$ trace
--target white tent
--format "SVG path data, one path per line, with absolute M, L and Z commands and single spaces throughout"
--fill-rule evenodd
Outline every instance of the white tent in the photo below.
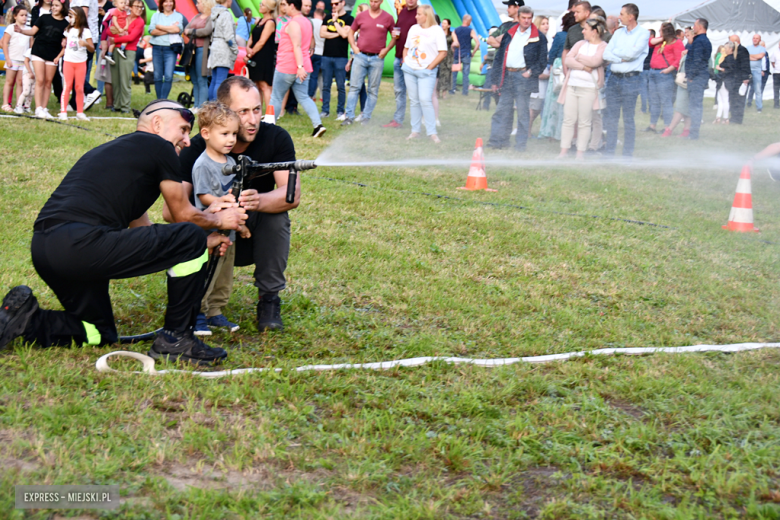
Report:
M 780 40 L 780 0 L 708 0 L 691 9 L 678 14 L 673 17 L 673 21 L 677 27 L 692 26 L 697 17 L 707 19 L 709 26 L 708 37 L 712 43 L 714 54 L 718 47 L 728 41 L 729 36 L 737 34 L 743 45 L 752 45 L 752 38 L 754 34 L 759 34 L 769 50 L 777 47 Z M 773 98 L 772 80 L 771 76 L 764 91 L 764 98 L 769 99 Z M 713 97 L 715 92 L 708 92 Z

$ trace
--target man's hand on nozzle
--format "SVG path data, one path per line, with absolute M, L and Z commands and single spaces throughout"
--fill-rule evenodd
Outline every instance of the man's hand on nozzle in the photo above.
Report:
M 247 211 L 258 211 L 260 202 L 260 195 L 256 190 L 252 189 L 248 189 L 241 192 L 239 199 L 239 205 Z
M 248 217 L 245 209 L 240 207 L 229 207 L 214 214 L 219 220 L 218 229 L 225 230 L 240 230 L 241 226 L 244 224 Z
M 219 247 L 219 256 L 224 256 L 228 248 L 232 243 L 227 236 L 215 232 L 208 235 L 207 240 L 207 247 L 210 255 L 212 254 L 215 247 Z

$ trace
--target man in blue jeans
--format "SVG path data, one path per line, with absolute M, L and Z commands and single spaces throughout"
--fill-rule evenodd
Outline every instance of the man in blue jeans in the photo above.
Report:
M 688 139 L 698 140 L 703 113 L 703 101 L 704 93 L 709 83 L 709 62 L 712 52 L 712 46 L 706 34 L 708 29 L 708 20 L 700 18 L 695 21 L 693 28 L 694 37 L 687 54 L 685 66 L 688 85 L 689 107 L 691 126 Z
M 386 128 L 401 128 L 405 116 L 407 91 L 403 72 L 401 68 L 403 64 L 403 51 L 409 30 L 413 25 L 417 24 L 416 17 L 418 4 L 418 0 L 407 0 L 406 5 L 398 14 L 393 33 L 393 37 L 395 41 L 396 53 L 394 64 L 394 91 L 396 103 L 396 109 L 393 120 L 389 123 L 382 126 Z
M 348 39 L 349 29 L 355 19 L 345 11 L 345 0 L 331 0 L 332 14 L 331 18 L 322 24 L 320 35 L 324 40 L 323 56 L 321 62 L 321 68 L 323 77 L 322 94 L 322 107 L 321 118 L 329 117 L 332 80 L 335 76 L 338 91 L 337 120 L 344 120 L 345 116 L 346 90 L 345 86 L 346 80 L 346 67 L 348 60 L 349 44 Z
M 502 38 L 494 60 L 494 64 L 489 73 L 488 81 L 494 92 L 501 91 L 496 110 L 492 118 L 491 132 L 487 147 L 499 149 L 509 146 L 512 129 L 515 104 L 517 109 L 517 130 L 515 147 L 517 151 L 525 151 L 529 132 L 530 115 L 529 106 L 530 95 L 539 91 L 539 76 L 547 67 L 547 39 L 532 23 L 533 11 L 529 6 L 521 6 L 518 11 L 518 23 L 511 27 Z
M 623 6 L 620 13 L 620 20 L 623 26 L 614 33 L 603 54 L 604 60 L 611 63 L 611 73 L 606 85 L 606 101 L 605 124 L 607 131 L 605 154 L 611 156 L 615 154 L 620 116 L 622 110 L 624 125 L 624 140 L 623 155 L 629 158 L 633 155 L 636 131 L 634 118 L 637 100 L 641 89 L 641 75 L 646 57 L 649 50 L 649 31 L 639 26 L 637 22 L 639 10 L 635 4 L 630 3 Z
M 362 123 L 367 124 L 377 103 L 385 57 L 395 44 L 395 39 L 390 38 L 390 43 L 386 44 L 388 33 L 392 31 L 394 21 L 391 15 L 381 9 L 381 0 L 369 0 L 369 10 L 359 13 L 349 30 L 348 40 L 353 52 L 353 62 L 351 71 L 350 88 L 346 111 L 346 118 L 342 126 L 353 124 L 355 117 L 355 111 L 359 96 L 365 77 L 368 76 L 368 100 L 362 114 Z M 359 43 L 356 38 L 356 33 L 359 37 Z
M 750 57 L 750 67 L 752 76 L 751 83 L 752 91 L 748 95 L 748 106 L 752 105 L 752 94 L 755 94 L 755 100 L 758 113 L 762 113 L 763 104 L 762 100 L 763 96 L 762 79 L 764 74 L 763 67 L 764 58 L 767 53 L 766 49 L 760 45 L 761 39 L 760 34 L 755 34 L 752 39 L 752 45 L 747 47 Z
M 462 17 L 462 25 L 454 30 L 456 36 L 459 43 L 459 53 L 455 57 L 454 63 L 462 63 L 462 94 L 467 97 L 469 86 L 469 79 L 471 60 L 479 46 L 479 39 L 475 31 L 471 26 L 472 16 L 467 14 Z M 456 92 L 458 71 L 453 71 L 451 95 Z M 476 43 L 475 51 L 472 51 L 471 44 L 472 38 Z

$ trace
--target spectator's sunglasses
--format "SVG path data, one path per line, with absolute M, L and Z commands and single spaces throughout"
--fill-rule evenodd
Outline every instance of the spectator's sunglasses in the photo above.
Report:
M 194 125 L 195 117 L 193 113 L 189 110 L 185 108 L 169 107 L 162 107 L 150 111 L 145 113 L 148 115 L 161 110 L 172 110 L 177 111 L 186 122 L 192 126 Z

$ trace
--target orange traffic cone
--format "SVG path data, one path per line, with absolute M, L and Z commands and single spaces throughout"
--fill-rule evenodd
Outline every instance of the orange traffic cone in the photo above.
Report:
M 487 179 L 485 169 L 483 150 L 483 143 L 481 138 L 477 138 L 471 164 L 467 178 L 466 186 L 457 188 L 470 191 L 483 190 L 494 192 L 497 190 L 487 188 Z
M 261 121 L 270 124 L 275 124 L 276 121 L 274 108 L 273 105 L 269 105 L 268 104 L 266 113 Z
M 743 168 L 739 179 L 733 204 L 730 213 L 727 225 L 721 226 L 725 229 L 742 232 L 758 232 L 760 229 L 754 227 L 753 218 L 751 180 L 751 167 L 747 164 Z

